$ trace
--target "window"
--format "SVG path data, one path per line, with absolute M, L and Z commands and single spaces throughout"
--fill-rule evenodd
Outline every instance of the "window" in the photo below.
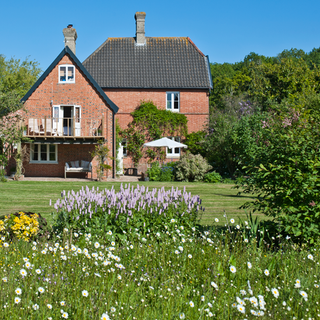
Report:
M 75 81 L 75 67 L 71 65 L 60 65 L 59 68 L 59 83 L 74 83 Z
M 30 162 L 33 163 L 39 163 L 43 162 L 48 163 L 57 163 L 57 145 L 51 144 L 31 144 Z
M 180 156 L 180 148 L 167 148 L 167 157 L 175 157 Z M 180 142 L 180 137 L 168 137 L 168 139 L 171 139 L 177 142 Z
M 123 139 L 121 144 L 123 149 L 123 156 L 127 156 L 127 140 L 125 139 Z
M 179 92 L 167 92 L 166 95 L 167 104 L 166 105 L 166 109 L 171 111 L 178 112 L 180 111 L 180 96 Z

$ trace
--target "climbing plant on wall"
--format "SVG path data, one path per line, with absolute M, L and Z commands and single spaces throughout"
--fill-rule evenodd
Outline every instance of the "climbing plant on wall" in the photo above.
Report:
M 187 133 L 187 119 L 185 115 L 157 108 L 151 100 L 146 102 L 142 102 L 140 106 L 135 111 L 131 113 L 133 120 L 129 124 L 127 129 L 122 132 L 122 137 L 127 139 L 127 149 L 128 155 L 132 157 L 134 163 L 136 166 L 143 157 L 149 158 L 151 161 L 157 157 L 163 155 L 164 151 L 159 148 L 143 148 L 143 144 L 146 142 L 162 138 L 162 137 L 173 136 L 185 137 Z

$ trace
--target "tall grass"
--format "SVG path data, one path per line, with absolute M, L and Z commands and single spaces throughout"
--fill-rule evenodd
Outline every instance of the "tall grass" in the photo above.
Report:
M 144 237 L 141 233 L 133 232 L 129 241 L 120 243 L 114 242 L 113 234 L 107 233 L 106 237 L 100 238 L 88 235 L 73 234 L 72 244 L 67 229 L 61 238 L 35 243 L 14 242 L 9 244 L 3 241 L 0 250 L 0 268 L 2 280 L 0 295 L 1 319 L 61 319 L 66 316 L 70 319 L 101 319 L 103 314 L 113 319 L 204 319 L 212 317 L 219 319 L 254 319 L 259 314 L 261 319 L 314 319 L 320 316 L 319 297 L 319 247 L 308 248 L 299 248 L 287 240 L 282 243 L 282 247 L 267 250 L 257 246 L 254 238 L 246 242 L 244 234 L 235 227 L 230 227 L 230 231 L 222 232 L 215 228 L 200 234 L 192 233 L 187 235 L 179 225 L 173 225 L 173 231 L 156 235 L 148 234 Z

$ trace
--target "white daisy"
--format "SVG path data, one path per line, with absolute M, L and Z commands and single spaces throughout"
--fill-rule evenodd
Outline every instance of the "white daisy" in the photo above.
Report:
M 211 285 L 212 286 L 217 290 L 218 290 L 218 285 L 214 282 L 212 280 Z
M 250 270 L 252 268 L 252 264 L 249 262 L 247 262 L 247 266 Z
M 39 287 L 38 290 L 40 293 L 44 293 L 45 291 L 46 290 L 42 287 Z
M 265 275 L 268 276 L 270 275 L 268 274 L 270 274 L 268 269 L 265 269 L 264 272 Z
M 51 304 L 47 304 L 48 309 L 52 309 L 52 305 Z
M 16 304 L 20 303 L 21 299 L 19 297 L 15 297 L 14 301 Z
M 39 305 L 37 304 L 35 304 L 31 307 L 35 310 L 38 310 L 39 309 Z
M 236 268 L 235 267 L 231 265 L 230 267 L 230 271 L 233 273 L 235 273 L 236 272 Z
M 84 290 L 83 289 L 82 294 L 84 297 L 88 297 L 88 291 Z
M 41 274 L 41 270 L 40 269 L 36 269 L 35 271 L 37 274 Z
M 308 257 L 308 259 L 313 260 L 313 255 L 310 254 L 306 257 Z
M 303 297 L 306 301 L 308 296 L 307 293 L 305 291 L 301 291 L 299 292 L 302 297 Z
M 107 313 L 103 313 L 101 317 L 101 320 L 110 320 L 110 319 Z
M 271 290 L 273 295 L 274 295 L 275 298 L 278 298 L 279 296 L 279 292 L 276 288 L 272 288 Z
M 17 295 L 21 295 L 22 294 L 22 290 L 19 288 L 18 287 L 15 291 L 15 292 Z
M 296 279 L 295 282 L 295 286 L 293 287 L 297 288 L 300 288 L 301 286 L 300 280 L 298 279 Z
M 230 223 L 233 223 L 231 224 L 235 223 L 235 220 L 234 219 L 230 219 Z
M 21 269 L 20 272 L 21 275 L 23 276 L 27 276 L 27 271 L 25 269 Z
M 193 301 L 190 301 L 189 303 L 190 307 L 194 307 L 194 305 Z
M 242 313 L 244 314 L 245 312 L 245 307 L 244 306 L 239 304 L 238 306 L 237 304 L 237 310 Z
M 68 313 L 67 312 L 63 312 L 62 314 L 62 318 L 63 318 L 67 319 L 68 317 Z

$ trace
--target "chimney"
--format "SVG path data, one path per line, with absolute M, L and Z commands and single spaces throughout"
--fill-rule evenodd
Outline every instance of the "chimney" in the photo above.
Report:
M 146 13 L 144 12 L 136 12 L 135 16 L 136 24 L 136 45 L 144 45 L 146 44 L 145 33 L 145 21 Z
M 68 46 L 71 51 L 75 54 L 76 54 L 76 44 L 77 34 L 76 29 L 74 29 L 72 24 L 70 24 L 67 26 L 68 27 L 63 29 L 63 33 L 65 38 L 65 47 Z

